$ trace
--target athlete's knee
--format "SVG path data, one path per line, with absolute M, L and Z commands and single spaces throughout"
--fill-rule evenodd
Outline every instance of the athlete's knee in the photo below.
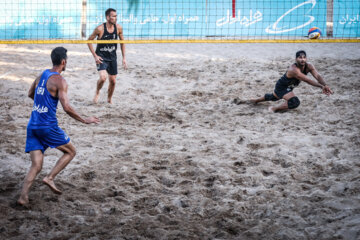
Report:
M 99 82 L 104 83 L 106 80 L 106 75 L 100 75 Z
M 72 148 L 69 149 L 69 154 L 74 158 L 76 155 L 77 154 L 76 149 L 73 145 Z
M 291 98 L 288 100 L 288 107 L 289 109 L 293 109 L 297 108 L 300 104 L 300 101 L 298 97 L 295 96 Z
M 32 167 L 36 172 L 36 174 L 40 173 L 40 172 L 42 169 L 42 164 L 40 163 L 32 163 L 31 169 Z
M 272 94 L 268 93 L 264 96 L 265 101 L 275 101 L 279 100 L 275 95 L 271 93 Z
M 99 81 L 104 82 L 106 81 L 107 75 L 106 71 L 100 71 L 99 74 Z
M 62 151 L 66 154 L 68 154 L 73 158 L 75 157 L 77 152 L 76 153 L 76 148 L 71 143 L 67 145 L 66 145 L 64 150 Z
M 110 84 L 115 85 L 116 83 L 116 79 L 114 78 L 110 78 L 109 80 Z
M 109 81 L 111 84 L 115 84 L 116 82 L 116 75 L 110 75 L 109 77 Z

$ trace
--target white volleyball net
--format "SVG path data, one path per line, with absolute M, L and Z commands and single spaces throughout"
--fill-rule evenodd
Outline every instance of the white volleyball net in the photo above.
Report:
M 234 42 L 269 41 L 308 41 L 308 30 L 314 26 L 321 30 L 321 36 L 320 41 L 359 41 L 360 35 L 360 0 L 354 0 L 219 0 L 173 0 L 169 1 L 159 0 L 48 0 L 0 0 L 0 41 L 8 43 L 44 43 L 59 42 L 84 43 L 95 27 L 106 21 L 105 12 L 109 7 L 117 10 L 117 23 L 122 25 L 125 38 L 127 42 L 165 42 L 230 41 Z

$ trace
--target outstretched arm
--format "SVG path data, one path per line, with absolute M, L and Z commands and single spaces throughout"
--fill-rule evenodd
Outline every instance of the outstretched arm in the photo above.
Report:
M 71 106 L 68 99 L 67 92 L 68 86 L 65 80 L 60 76 L 58 77 L 62 79 L 59 79 L 57 86 L 58 92 L 58 97 L 60 101 L 65 112 L 73 118 L 75 118 L 74 119 L 86 124 L 94 123 L 98 123 L 100 122 L 98 118 L 94 117 L 87 118 L 85 119 L 80 116 Z
M 319 74 L 313 65 L 309 64 L 308 63 L 310 71 L 310 72 L 314 77 L 323 87 L 323 93 L 327 95 L 333 94 L 333 92 L 325 82 L 321 75 Z
M 288 71 L 289 75 L 289 77 L 293 77 L 297 79 L 305 82 L 311 85 L 316 87 L 323 88 L 323 85 L 309 78 L 304 74 L 297 68 Z
M 127 64 L 125 54 L 125 45 L 124 43 L 120 43 L 121 50 L 122 54 L 122 62 L 124 69 L 127 69 Z M 123 28 L 118 24 L 117 27 L 119 30 L 119 38 L 120 40 L 124 40 L 123 32 Z

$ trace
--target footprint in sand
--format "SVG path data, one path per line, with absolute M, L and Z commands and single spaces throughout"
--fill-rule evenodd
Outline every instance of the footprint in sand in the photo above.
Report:
M 87 181 L 91 181 L 97 177 L 95 171 L 92 171 L 84 173 L 82 177 L 83 177 L 83 179 Z

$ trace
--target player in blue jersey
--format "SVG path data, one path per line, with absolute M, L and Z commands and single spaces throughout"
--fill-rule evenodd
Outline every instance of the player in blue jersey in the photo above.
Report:
M 97 85 L 95 96 L 93 100 L 96 104 L 98 102 L 100 91 L 108 76 L 109 80 L 108 95 L 107 103 L 112 103 L 112 96 L 115 90 L 116 78 L 118 72 L 117 69 L 117 56 L 116 52 L 117 48 L 117 44 L 115 43 L 98 44 L 95 51 L 94 50 L 93 45 L 89 42 L 88 46 L 95 60 L 99 74 L 99 79 Z M 123 33 L 123 29 L 121 25 L 117 24 L 117 14 L 115 9 L 108 8 L 105 13 L 107 22 L 102 24 L 95 28 L 95 29 L 88 39 L 93 41 L 97 36 L 97 40 L 117 40 L 118 35 L 120 40 L 124 40 Z M 122 62 L 124 69 L 127 69 L 127 65 L 125 55 L 125 44 L 121 43 L 122 58 Z
M 56 115 L 57 105 L 59 100 L 65 112 L 75 119 L 86 124 L 95 123 L 99 123 L 99 119 L 95 117 L 83 118 L 71 107 L 67 94 L 68 86 L 66 80 L 59 74 L 63 71 L 65 71 L 67 62 L 67 50 L 62 47 L 57 47 L 51 51 L 51 57 L 53 65 L 52 69 L 47 69 L 34 81 L 29 90 L 28 96 L 34 100 L 31 116 L 27 128 L 26 148 L 25 152 L 30 153 L 32 164 L 28 173 L 25 178 L 20 196 L 17 203 L 23 206 L 27 206 L 29 202 L 28 195 L 30 188 L 42 168 L 45 150 L 49 147 L 58 149 L 64 153 L 51 171 L 42 181 L 56 194 L 61 194 L 61 192 L 54 183 L 54 179 L 59 172 L 65 168 L 74 157 L 76 153 L 75 148 L 67 135 L 58 125 Z
M 271 112 L 275 112 L 281 110 L 295 109 L 300 105 L 300 101 L 298 97 L 294 94 L 293 89 L 299 85 L 301 81 L 303 81 L 313 86 L 321 88 L 323 93 L 327 95 L 333 94 L 332 90 L 328 86 L 312 64 L 307 63 L 306 52 L 301 50 L 296 53 L 296 62 L 290 66 L 286 73 L 277 81 L 276 85 L 273 93 L 268 93 L 263 96 L 258 98 L 252 99 L 250 101 L 256 104 L 257 103 L 265 101 L 277 101 L 281 99 L 285 99 L 285 102 L 277 106 L 268 107 Z M 317 81 L 317 82 L 312 80 L 306 76 L 310 72 Z

